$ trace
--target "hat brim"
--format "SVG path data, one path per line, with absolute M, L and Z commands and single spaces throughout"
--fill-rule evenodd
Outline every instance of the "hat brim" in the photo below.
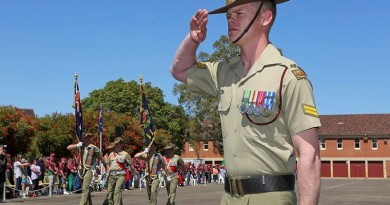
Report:
M 215 14 L 226 13 L 228 9 L 229 9 L 236 6 L 244 4 L 249 3 L 260 1 L 261 0 L 237 0 L 232 3 L 220 8 L 214 10 L 208 13 L 211 14 Z M 283 3 L 289 0 L 275 0 L 275 3 L 278 4 Z
M 167 146 L 162 149 L 165 150 L 172 149 L 174 147 L 172 146 Z
M 94 135 L 90 133 L 86 133 L 83 137 L 83 139 L 88 138 L 92 138 L 93 136 Z

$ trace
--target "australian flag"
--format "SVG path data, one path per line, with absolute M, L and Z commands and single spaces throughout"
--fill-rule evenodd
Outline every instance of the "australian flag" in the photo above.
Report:
M 100 109 L 99 116 L 99 122 L 98 129 L 99 133 L 103 133 L 103 111 L 104 110 Z
M 78 83 L 77 78 L 76 76 L 74 87 L 75 106 L 76 127 L 76 133 L 80 143 L 81 141 L 82 143 L 82 136 L 84 128 L 83 125 L 82 113 L 80 95 Z
M 140 124 L 141 126 L 144 130 L 145 146 L 148 147 L 150 143 L 154 136 L 155 129 L 152 118 L 146 98 L 143 87 L 142 83 L 141 85 L 142 105 L 141 111 L 140 114 Z

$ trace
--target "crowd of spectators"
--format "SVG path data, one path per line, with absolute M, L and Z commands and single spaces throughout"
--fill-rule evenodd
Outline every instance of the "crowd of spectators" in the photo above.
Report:
M 27 160 L 19 154 L 13 158 L 8 155 L 5 160 L 3 170 L 1 167 L 2 158 L 0 156 L 0 174 L 4 172 L 5 180 L 1 180 L 1 175 L 0 176 L 0 182 L 4 182 L 7 186 L 0 186 L 5 188 L 7 198 L 20 197 L 24 198 L 31 197 L 35 197 L 43 195 L 62 194 L 66 195 L 70 194 L 81 193 L 81 181 L 77 170 L 78 154 L 73 158 L 57 157 L 55 153 L 51 153 L 48 157 L 40 154 L 38 159 L 33 159 Z M 200 184 L 215 183 L 224 183 L 225 174 L 224 166 L 220 165 L 200 164 L 196 166 L 192 162 L 187 162 L 183 168 L 179 171 L 179 186 L 195 186 Z M 137 188 L 142 188 L 146 186 L 145 173 L 145 162 L 136 158 L 132 158 L 136 173 L 129 177 L 125 184 L 125 190 L 131 190 Z M 95 191 L 105 191 L 106 181 L 106 171 L 103 166 L 98 165 L 93 169 L 94 177 L 91 183 L 91 188 Z M 104 157 L 108 160 L 108 153 Z M 164 187 L 164 182 L 160 185 Z M 1 194 L 4 191 L 2 187 Z M 3 200 L 3 193 L 1 196 Z

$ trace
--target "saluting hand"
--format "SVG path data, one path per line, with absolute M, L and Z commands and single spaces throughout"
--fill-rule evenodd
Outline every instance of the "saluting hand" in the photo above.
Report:
M 206 37 L 207 28 L 206 28 L 208 20 L 208 11 L 204 9 L 201 9 L 197 11 L 197 13 L 191 18 L 190 25 L 190 36 L 193 42 L 196 43 L 200 43 L 204 41 Z

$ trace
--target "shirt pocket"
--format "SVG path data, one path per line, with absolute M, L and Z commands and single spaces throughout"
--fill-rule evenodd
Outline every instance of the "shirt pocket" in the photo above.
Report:
M 228 111 L 231 105 L 232 97 L 231 95 L 221 95 L 218 106 L 218 111 L 221 112 L 222 115 L 223 113 Z

